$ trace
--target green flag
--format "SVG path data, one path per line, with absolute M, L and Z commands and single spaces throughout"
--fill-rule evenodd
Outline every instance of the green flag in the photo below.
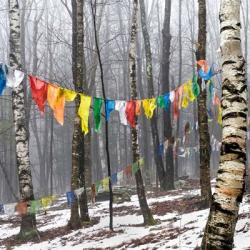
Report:
M 95 131 L 98 132 L 100 131 L 101 127 L 101 109 L 104 101 L 102 100 L 104 99 L 94 97 L 94 117 Z
M 136 174 L 136 173 L 139 169 L 138 162 L 134 163 L 132 165 L 132 171 L 133 175 Z
M 197 76 L 193 76 L 192 85 L 192 90 L 195 97 L 198 97 L 200 93 L 200 87 L 198 83 L 198 79 Z
M 165 107 L 164 98 L 163 96 L 158 96 L 157 99 L 157 103 L 158 107 L 163 108 Z

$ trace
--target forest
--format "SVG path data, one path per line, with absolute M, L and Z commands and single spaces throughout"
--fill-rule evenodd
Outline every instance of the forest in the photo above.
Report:
M 137 249 L 204 249 L 250 249 L 250 184 L 247 148 L 250 144 L 248 90 L 249 0 L 34 0 L 0 0 L 0 216 L 0 249 L 28 250 Z

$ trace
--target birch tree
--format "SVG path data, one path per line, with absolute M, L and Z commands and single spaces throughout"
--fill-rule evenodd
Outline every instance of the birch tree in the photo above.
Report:
M 130 89 L 131 99 L 135 101 L 137 97 L 136 80 L 136 40 L 138 21 L 138 0 L 133 0 L 133 7 L 132 22 L 131 26 L 129 56 L 129 71 Z M 140 206 L 144 220 L 144 225 L 151 225 L 155 224 L 152 214 L 147 203 L 144 186 L 143 182 L 142 175 L 140 168 L 139 168 L 135 175 L 137 192 Z M 132 128 L 131 127 L 132 147 L 132 156 L 133 162 L 138 162 L 140 157 L 139 153 L 138 136 L 136 127 Z M 136 123 L 137 125 L 137 120 Z
M 220 15 L 220 25 L 221 39 L 220 44 L 222 59 L 222 144 L 220 160 L 215 192 L 213 196 L 210 212 L 203 239 L 202 245 L 202 249 L 233 249 L 233 238 L 239 210 L 239 206 L 243 196 L 244 188 L 244 181 L 246 165 L 246 135 L 247 125 L 246 121 L 247 117 L 247 90 L 245 70 L 245 61 L 242 54 L 240 31 L 241 26 L 240 15 L 240 0 L 221 0 Z
M 28 131 L 27 130 L 25 118 L 26 118 L 24 98 L 24 87 L 22 82 L 18 87 L 14 88 L 12 94 L 12 103 L 14 126 L 15 131 L 16 151 L 16 156 L 19 181 L 19 189 L 22 202 L 23 201 L 27 201 L 34 200 L 33 188 L 31 171 L 29 153 Z M 9 11 L 10 33 L 9 39 L 10 49 L 9 59 L 10 61 L 10 66 L 16 69 L 21 69 L 22 67 L 21 63 L 20 30 L 20 12 L 19 5 L 17 0 L 9 0 Z M 37 235 L 36 222 L 35 215 L 31 214 L 27 214 L 22 216 L 19 237 L 23 239 L 32 238 Z

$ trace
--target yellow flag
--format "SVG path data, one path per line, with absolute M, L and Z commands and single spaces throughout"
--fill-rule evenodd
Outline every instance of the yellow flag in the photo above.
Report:
M 107 177 L 103 179 L 102 182 L 103 187 L 105 191 L 108 191 L 109 189 L 109 177 Z
M 219 106 L 218 111 L 218 116 L 217 120 L 219 125 L 222 125 L 222 110 L 221 106 Z
M 195 100 L 195 97 L 193 93 L 193 88 L 192 90 L 193 86 L 192 80 L 189 80 L 187 83 L 187 92 L 189 100 L 192 102 Z
M 63 89 L 63 91 L 65 98 L 66 101 L 70 102 L 74 101 L 75 97 L 76 99 L 77 93 L 76 92 L 71 90 L 65 89 Z
M 82 131 L 83 131 L 85 135 L 89 132 L 88 124 L 89 116 L 89 111 L 91 103 L 91 98 L 90 96 L 86 96 L 82 94 L 80 94 L 80 105 L 78 110 L 78 114 L 81 119 L 81 123 Z
M 151 98 L 153 99 L 146 99 L 142 101 L 143 106 L 145 114 L 145 116 L 149 119 L 151 119 L 154 113 L 155 107 L 156 109 L 156 98 Z
M 43 197 L 40 201 L 40 203 L 43 209 L 44 208 L 45 208 L 51 205 L 54 199 L 53 196 L 46 196 L 48 197 Z
M 182 108 L 186 109 L 187 108 L 189 104 L 188 99 L 186 95 L 185 94 L 182 100 Z

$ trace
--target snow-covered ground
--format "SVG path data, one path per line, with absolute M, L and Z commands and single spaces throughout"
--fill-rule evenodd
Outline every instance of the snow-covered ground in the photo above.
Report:
M 184 197 L 186 200 L 195 198 L 200 190 L 193 190 L 191 191 L 181 191 L 158 197 L 148 199 L 149 204 L 153 211 L 157 211 L 163 209 L 166 204 L 172 204 L 171 211 L 164 214 L 157 212 L 153 217 L 161 222 L 154 226 L 146 227 L 142 226 L 143 220 L 142 216 L 138 214 L 139 208 L 138 200 L 136 195 L 131 197 L 131 202 L 126 202 L 118 205 L 114 204 L 114 233 L 109 233 L 109 226 L 108 201 L 102 202 L 98 202 L 94 208 L 90 206 L 89 211 L 90 217 L 100 217 L 100 222 L 90 227 L 74 231 L 65 231 L 62 235 L 48 236 L 48 240 L 44 240 L 42 236 L 40 242 L 32 243 L 28 243 L 13 247 L 13 249 L 20 250 L 71 249 L 75 250 L 90 249 L 187 249 L 198 249 L 202 239 L 202 232 L 207 220 L 208 213 L 208 209 L 195 211 L 195 207 L 191 212 L 183 213 L 173 207 L 180 205 L 179 201 Z M 70 208 L 62 209 L 62 205 L 67 202 L 62 196 L 53 207 L 48 211 L 47 215 L 41 214 L 37 215 L 38 231 L 52 234 L 59 228 L 66 226 L 70 216 Z M 240 210 L 240 217 L 237 225 L 235 237 L 235 249 L 250 249 L 250 238 L 250 226 L 249 219 L 250 205 L 245 198 Z M 20 224 L 15 221 L 19 218 L 15 216 L 10 217 L 3 215 L 0 218 L 0 249 L 7 249 L 6 243 L 6 239 L 18 233 Z

